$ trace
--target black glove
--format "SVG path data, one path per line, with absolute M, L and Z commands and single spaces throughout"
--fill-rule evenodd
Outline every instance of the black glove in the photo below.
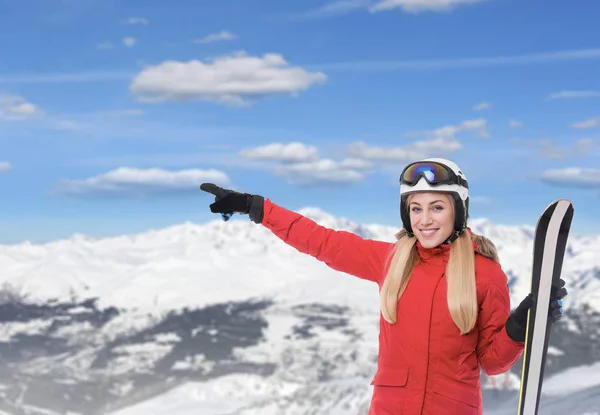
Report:
M 516 341 L 525 342 L 528 311 L 535 303 L 535 300 L 531 292 L 510 315 L 505 325 L 508 336 Z M 553 323 L 559 320 L 562 316 L 563 312 L 562 303 L 562 299 L 567 295 L 567 291 L 564 287 L 566 281 L 559 279 L 559 287 L 551 286 L 549 316 Z
M 262 196 L 242 193 L 227 189 L 224 189 L 212 183 L 202 183 L 200 189 L 215 196 L 215 202 L 209 205 L 211 212 L 216 213 L 221 213 L 223 220 L 227 221 L 234 213 L 249 214 L 250 219 L 256 223 L 261 223 L 264 215 L 264 199 Z

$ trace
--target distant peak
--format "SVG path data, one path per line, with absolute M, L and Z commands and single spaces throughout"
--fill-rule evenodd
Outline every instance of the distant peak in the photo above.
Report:
M 81 233 L 73 233 L 68 239 L 73 242 L 92 242 L 96 240 L 94 237 Z
M 297 212 L 304 216 L 308 217 L 312 219 L 318 219 L 337 220 L 338 217 L 320 208 L 308 206 L 300 209 Z
M 298 213 L 308 218 L 313 220 L 321 225 L 337 229 L 358 230 L 362 225 L 342 216 L 337 216 L 320 208 L 314 207 L 305 207 L 296 211 L 299 212 Z

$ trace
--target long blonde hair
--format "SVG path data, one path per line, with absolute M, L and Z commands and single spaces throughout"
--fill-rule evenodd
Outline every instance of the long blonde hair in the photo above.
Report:
M 451 245 L 449 258 L 445 272 L 447 284 L 447 298 L 450 315 L 462 335 L 470 332 L 476 323 L 478 312 L 478 306 L 475 275 L 475 253 L 473 247 L 473 241 L 478 245 L 478 251 L 483 255 L 499 263 L 497 251 L 493 243 L 486 237 L 465 231 Z M 402 229 L 396 235 L 397 242 L 388 259 L 390 264 L 380 292 L 381 311 L 385 320 L 392 324 L 396 323 L 398 303 L 408 284 L 413 270 L 419 259 L 416 247 L 416 237 L 408 235 L 406 229 Z M 452 204 L 454 204 L 454 198 L 450 197 Z

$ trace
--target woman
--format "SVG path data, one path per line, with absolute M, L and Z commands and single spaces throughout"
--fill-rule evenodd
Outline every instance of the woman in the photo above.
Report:
M 234 213 L 248 214 L 251 220 L 266 227 L 286 243 L 335 269 L 378 284 L 381 304 L 378 369 L 371 383 L 374 387 L 369 415 L 479 415 L 483 413 L 480 379 L 480 368 L 489 376 L 506 372 L 519 359 L 524 347 L 527 312 L 534 300 L 529 294 L 511 315 L 507 278 L 500 265 L 495 247 L 487 238 L 472 233 L 467 224 L 469 209 L 468 181 L 456 163 L 443 159 L 426 159 L 408 165 L 401 174 L 400 211 L 403 228 L 396 236 L 396 243 L 364 239 L 353 233 L 326 228 L 299 214 L 283 208 L 260 196 L 223 189 L 209 183 L 202 184 L 201 189 L 215 195 L 215 202 L 210 205 L 211 212 L 230 215 Z M 562 315 L 561 298 L 567 294 L 563 287 L 558 293 L 554 292 L 552 317 L 556 320 Z

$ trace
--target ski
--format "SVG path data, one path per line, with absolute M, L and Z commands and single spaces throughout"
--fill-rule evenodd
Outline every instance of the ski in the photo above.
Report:
M 566 246 L 574 211 L 571 201 L 564 199 L 559 199 L 550 204 L 540 217 L 536 226 L 534 238 L 533 265 L 531 283 L 531 291 L 536 299 L 535 304 L 529 309 L 519 397 L 518 415 L 537 415 L 541 393 L 545 365 L 551 328 L 551 320 L 549 315 L 551 290 L 552 286 L 558 288 Z

